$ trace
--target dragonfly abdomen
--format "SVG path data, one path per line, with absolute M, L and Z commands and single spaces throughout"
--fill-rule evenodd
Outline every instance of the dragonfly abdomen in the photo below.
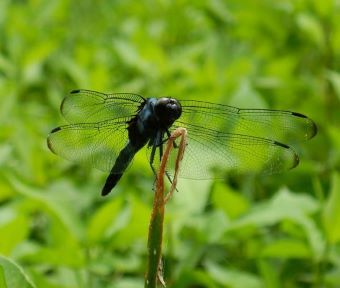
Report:
M 114 165 L 111 170 L 109 175 L 107 178 L 101 193 L 103 197 L 104 196 L 110 193 L 113 188 L 114 188 L 133 159 L 135 154 L 136 154 L 139 149 L 137 149 L 132 145 L 130 141 L 129 141 L 127 145 L 121 150 L 116 160 Z

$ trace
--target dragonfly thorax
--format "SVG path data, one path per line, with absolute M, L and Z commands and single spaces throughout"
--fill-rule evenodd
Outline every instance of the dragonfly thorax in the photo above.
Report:
M 156 137 L 158 137 L 168 130 L 172 125 L 180 116 L 182 112 L 182 108 L 180 104 L 177 100 L 171 98 L 167 98 L 148 98 L 143 105 L 137 115 L 128 121 L 128 131 L 129 139 L 133 146 L 138 150 L 142 147 L 149 141 L 152 145 Z

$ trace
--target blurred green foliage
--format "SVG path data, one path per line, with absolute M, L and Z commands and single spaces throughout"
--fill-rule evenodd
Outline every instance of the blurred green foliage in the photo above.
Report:
M 301 0 L 195 1 L 179 0 L 139 1 L 1 0 L 0 6 L 0 254 L 17 262 L 36 286 L 45 288 L 102 287 L 142 287 L 145 268 L 148 224 L 152 203 L 153 176 L 149 170 L 144 153 L 140 154 L 110 197 L 103 199 L 99 195 L 106 174 L 84 167 L 80 167 L 55 156 L 46 148 L 47 133 L 62 122 L 58 109 L 62 98 L 72 89 L 84 88 L 106 92 L 135 92 L 147 97 L 165 95 L 181 98 L 191 98 L 250 108 L 260 107 L 298 111 L 307 115 L 316 121 L 320 132 L 316 138 L 297 147 L 302 159 L 298 168 L 280 175 L 231 177 L 219 182 L 179 180 L 179 191 L 167 206 L 164 245 L 165 277 L 170 287 L 248 287 L 340 287 L 340 20 L 340 3 L 336 0 Z M 13 265 L 9 262 L 1 261 L 0 280 Z

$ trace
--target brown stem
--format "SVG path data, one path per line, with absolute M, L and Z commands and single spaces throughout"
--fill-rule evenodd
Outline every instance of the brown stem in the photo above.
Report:
M 148 257 L 147 270 L 145 280 L 145 288 L 157 288 L 157 279 L 165 286 L 164 279 L 163 281 L 161 259 L 162 248 L 163 226 L 165 205 L 172 195 L 176 187 L 178 174 L 181 160 L 183 159 L 185 148 L 187 143 L 186 141 L 187 131 L 183 128 L 177 128 L 170 136 L 161 160 L 161 164 L 157 175 L 155 197 L 154 196 L 153 208 L 149 227 L 148 244 Z M 171 187 L 166 196 L 164 196 L 164 176 L 166 172 L 166 166 L 170 153 L 174 146 L 173 144 L 176 138 L 181 137 L 181 139 L 176 159 L 174 176 Z

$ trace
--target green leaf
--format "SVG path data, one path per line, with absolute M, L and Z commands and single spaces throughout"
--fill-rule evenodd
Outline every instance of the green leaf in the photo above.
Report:
M 304 194 L 296 194 L 292 193 L 286 189 L 282 189 L 269 201 L 256 206 L 250 212 L 233 223 L 233 225 L 230 225 L 229 229 L 238 229 L 245 226 L 256 226 L 260 227 L 278 224 L 285 220 L 289 220 L 298 225 L 302 228 L 309 242 L 313 252 L 314 258 L 319 259 L 322 257 L 325 246 L 321 232 L 310 217 L 308 215 L 316 212 L 319 208 L 318 204 L 314 198 Z
M 114 199 L 106 203 L 95 212 L 90 221 L 87 232 L 90 243 L 94 243 L 102 240 L 108 237 L 112 237 L 113 231 L 116 231 L 119 227 L 118 228 L 119 223 L 126 224 L 126 221 L 122 221 L 121 214 L 120 212 L 122 208 L 122 198 Z M 114 226 L 115 228 L 109 228 Z M 108 231 L 112 231 L 109 234 Z
M 231 218 L 236 218 L 245 213 L 249 208 L 249 203 L 245 197 L 240 193 L 234 191 L 228 186 L 218 182 L 213 187 L 212 199 L 211 199 L 215 207 L 221 209 Z
M 0 256 L 0 287 L 3 288 L 33 288 L 35 287 L 32 282 L 28 279 L 28 277 L 24 272 L 19 266 L 9 259 L 2 256 Z
M 297 18 L 297 23 L 302 32 L 306 34 L 307 37 L 317 45 L 317 46 L 322 47 L 324 46 L 324 36 L 321 25 L 318 19 L 312 15 L 305 13 L 301 13 Z
M 0 241 L 0 253 L 7 255 L 12 252 L 15 247 L 23 241 L 24 241 L 29 233 L 29 220 L 26 215 L 20 214 L 16 210 L 10 207 L 0 209 L 0 236 L 1 234 Z
M 333 87 L 334 90 L 339 100 L 340 100 L 340 73 L 336 71 L 331 70 L 327 70 L 329 71 L 326 71 L 326 76 L 330 82 Z
M 112 236 L 112 245 L 116 245 L 116 247 L 124 248 L 131 247 L 131 245 L 141 238 L 146 242 L 146 231 L 148 231 L 148 227 L 150 214 L 150 207 L 140 201 L 141 200 L 132 196 L 129 200 L 129 206 L 126 211 L 122 213 L 119 223 L 117 221 L 117 227 L 115 223 L 106 231 L 107 237 Z
M 228 269 L 230 268 L 220 266 L 215 263 L 211 262 L 206 262 L 205 265 L 208 271 L 210 276 L 218 283 L 231 288 L 238 288 L 242 287 L 253 288 L 260 288 L 264 287 L 262 280 L 256 275 L 246 272 L 241 271 L 234 269 Z
M 129 277 L 125 277 L 127 278 L 116 280 L 114 286 L 116 288 L 128 288 L 143 287 L 143 279 L 133 278 Z
M 267 257 L 284 258 L 310 258 L 312 253 L 308 247 L 304 242 L 292 239 L 282 239 L 271 243 L 264 248 L 261 252 L 261 256 Z
M 229 220 L 223 212 L 218 210 L 215 210 L 210 213 L 206 213 L 205 217 L 203 218 L 204 228 L 202 232 L 206 243 L 215 243 L 221 239 L 226 230 L 228 226 Z M 192 224 L 199 226 L 199 221 L 198 217 L 195 217 L 193 222 L 195 222 Z M 214 223 L 214 225 L 210 224 Z
M 56 193 L 45 193 L 41 190 L 35 187 L 27 185 L 22 182 L 13 175 L 7 174 L 8 178 L 10 182 L 13 186 L 17 192 L 23 195 L 29 199 L 37 203 L 50 215 L 66 229 L 71 236 L 81 240 L 84 236 L 84 232 L 82 228 L 81 222 L 76 213 L 72 207 L 71 203 L 67 203 L 66 200 Z M 59 188 L 65 190 L 70 189 L 69 185 L 63 185 Z
M 202 213 L 207 203 L 209 195 L 209 187 L 212 185 L 210 180 L 199 181 L 195 181 L 190 179 L 184 179 L 180 178 L 178 182 L 177 188 L 179 192 L 174 194 L 171 200 L 167 206 L 171 207 L 171 209 L 178 209 L 181 214 L 181 217 L 186 218 L 190 215 L 197 213 Z
M 49 216 L 48 218 L 51 224 L 49 232 L 50 232 L 50 240 L 48 246 L 44 246 L 37 250 L 27 254 L 25 259 L 39 263 L 51 263 L 55 265 L 67 265 L 79 267 L 84 264 L 84 252 L 81 248 L 80 241 L 83 237 L 83 229 L 80 220 L 76 215 L 70 204 L 71 203 L 65 203 L 65 198 L 58 198 L 57 194 L 54 195 L 45 193 L 34 187 L 26 185 L 18 180 L 14 176 L 9 174 L 7 176 L 15 189 L 29 200 L 27 203 L 32 207 L 37 206 Z M 20 221 L 22 226 L 26 223 L 22 220 Z
M 245 78 L 240 84 L 237 91 L 234 93 L 228 104 L 238 107 L 242 108 L 246 107 L 259 108 L 267 108 L 267 103 L 263 100 L 261 95 L 256 91 L 247 78 Z
M 264 287 L 277 288 L 281 287 L 279 283 L 279 272 L 269 259 L 262 258 L 257 261 L 257 266 L 260 272 L 264 282 Z
M 337 2 L 333 0 L 325 0 L 321 1 L 317 0 L 314 0 L 312 1 L 315 8 L 318 13 L 319 14 L 324 17 L 331 17 L 331 15 L 336 9 Z
M 332 179 L 332 187 L 328 198 L 324 206 L 322 218 L 328 241 L 333 244 L 337 243 L 340 239 L 340 224 L 339 226 L 340 220 L 340 173 L 334 173 Z

